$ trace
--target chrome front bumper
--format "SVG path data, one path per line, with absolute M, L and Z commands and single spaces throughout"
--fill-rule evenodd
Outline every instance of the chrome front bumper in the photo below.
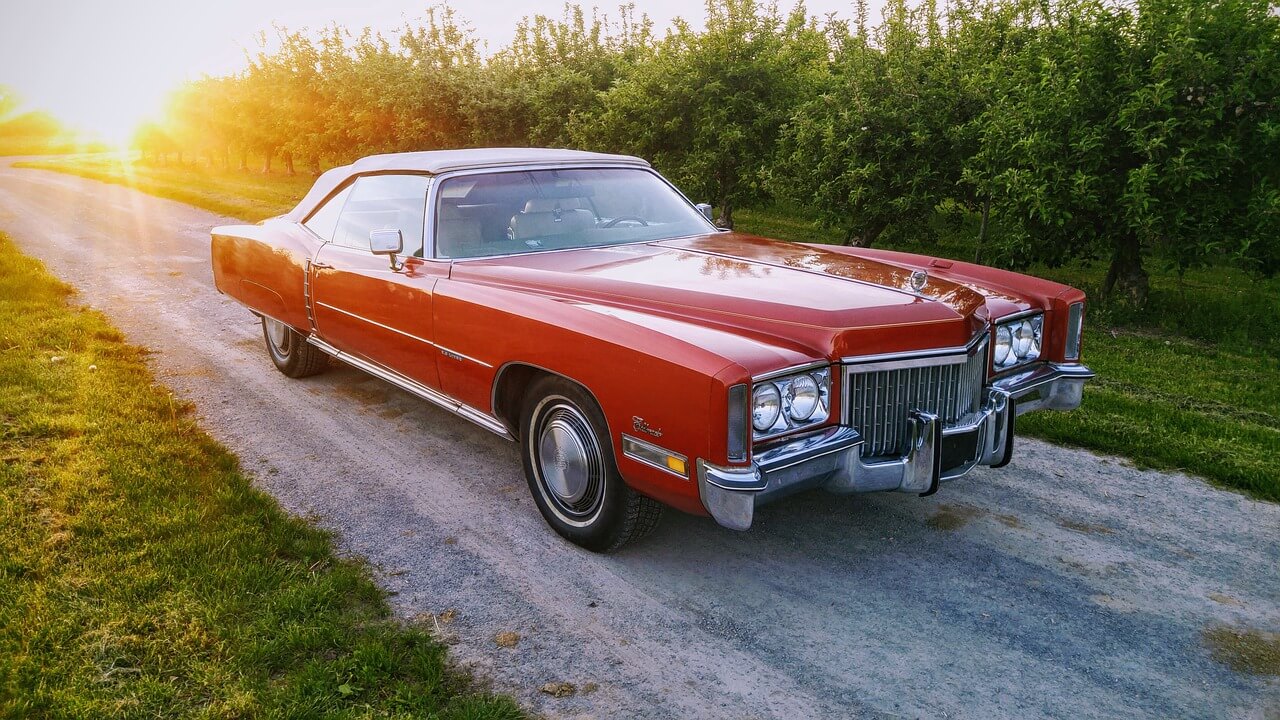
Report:
M 703 506 L 721 526 L 744 531 L 751 526 L 755 507 L 799 491 L 820 487 L 838 494 L 892 490 L 928 495 L 936 491 L 940 482 L 957 479 L 977 465 L 1002 466 L 1011 458 L 1015 416 L 1037 409 L 1073 410 L 1080 405 L 1084 383 L 1095 374 L 1080 364 L 1046 364 L 998 379 L 985 389 L 985 401 L 978 412 L 946 428 L 937 416 L 917 410 L 909 413 L 909 450 L 902 458 L 865 460 L 861 455 L 863 439 L 856 429 L 846 426 L 828 427 L 819 432 L 786 441 L 756 453 L 750 466 L 724 468 L 698 459 L 697 472 Z M 944 468 L 944 446 L 952 441 L 973 449 L 956 464 Z

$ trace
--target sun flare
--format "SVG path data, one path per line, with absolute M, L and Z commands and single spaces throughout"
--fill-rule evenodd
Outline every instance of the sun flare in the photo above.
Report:
M 160 116 L 165 96 L 189 77 L 219 69 L 202 63 L 201 58 L 217 52 L 204 48 L 192 52 L 202 41 L 171 8 L 139 5 L 129 13 L 103 5 L 52 1 L 48 3 L 26 4 L 4 11 L 4 22 L 0 22 L 0 85 L 11 87 L 22 101 L 21 110 L 45 111 L 83 138 L 115 145 L 127 145 L 141 121 Z M 229 33 L 222 37 L 202 42 L 234 52 L 239 36 Z

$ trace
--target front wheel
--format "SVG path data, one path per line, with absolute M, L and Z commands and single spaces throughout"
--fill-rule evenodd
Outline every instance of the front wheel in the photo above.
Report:
M 594 552 L 610 552 L 650 531 L 660 518 L 662 505 L 631 490 L 620 477 L 608 439 L 607 425 L 593 398 L 579 386 L 561 378 L 549 377 L 537 383 L 527 395 L 521 418 L 521 448 L 525 475 L 535 501 L 548 524 L 567 540 Z
M 262 321 L 263 332 L 269 354 L 274 364 L 281 373 L 292 378 L 301 378 L 317 374 L 328 368 L 329 356 L 306 341 L 306 338 L 282 322 L 263 316 Z

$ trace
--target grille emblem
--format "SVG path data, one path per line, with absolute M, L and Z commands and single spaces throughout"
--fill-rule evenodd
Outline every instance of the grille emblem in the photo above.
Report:
M 922 270 L 916 270 L 911 273 L 909 281 L 911 289 L 918 293 L 926 286 L 928 279 L 928 275 L 926 271 Z

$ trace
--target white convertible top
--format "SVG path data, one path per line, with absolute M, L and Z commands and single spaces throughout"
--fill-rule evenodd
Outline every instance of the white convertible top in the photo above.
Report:
M 332 168 L 321 175 L 307 194 L 297 206 L 283 217 L 298 223 L 349 178 L 355 175 L 398 171 L 435 174 L 456 170 L 558 164 L 599 163 L 613 165 L 623 164 L 648 167 L 649 163 L 639 157 L 562 149 L 528 148 L 477 148 L 473 149 L 444 150 L 383 154 L 364 157 L 349 165 Z

